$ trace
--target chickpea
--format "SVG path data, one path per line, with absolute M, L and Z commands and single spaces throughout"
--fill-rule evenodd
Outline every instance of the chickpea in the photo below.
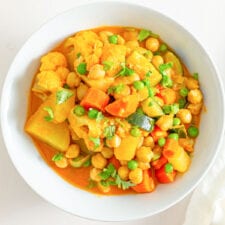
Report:
M 159 68 L 160 65 L 164 63 L 163 57 L 159 55 L 156 55 L 152 57 L 152 61 L 153 65 L 157 68 Z
M 128 85 L 123 85 L 121 90 L 117 93 L 113 93 L 115 94 L 113 95 L 115 99 L 117 99 L 130 95 L 131 91 Z
M 189 104 L 187 108 L 189 109 L 192 115 L 199 115 L 201 111 L 202 107 L 202 103 L 197 103 L 199 104 Z
M 197 80 L 192 77 L 189 77 L 185 79 L 185 83 L 186 87 L 190 90 L 194 89 L 198 89 L 199 88 L 199 84 L 198 80 Z
M 190 103 L 197 104 L 202 102 L 203 97 L 202 92 L 198 89 L 192 89 L 194 90 L 190 90 L 188 94 L 188 100 Z
M 81 80 L 79 76 L 74 72 L 70 72 L 67 77 L 66 82 L 69 86 L 70 88 L 74 88 L 79 86 Z
M 75 144 L 71 144 L 67 150 L 65 156 L 68 158 L 75 158 L 79 155 L 80 151 L 80 149 L 79 145 Z
M 155 144 L 154 143 L 153 137 L 151 136 L 147 136 L 149 137 L 145 137 L 143 142 L 143 146 L 144 146 L 148 147 L 153 148 Z
M 99 36 L 102 42 L 103 41 L 105 43 L 109 43 L 108 38 L 109 36 L 113 35 L 113 33 L 108 31 L 101 31 L 100 33 L 99 31 Z
M 121 166 L 120 168 L 119 166 L 118 173 L 121 179 L 126 180 L 128 180 L 129 176 L 129 170 L 127 166 Z
M 56 166 L 60 168 L 66 168 L 68 166 L 68 162 L 66 158 L 64 157 L 63 157 L 59 160 L 55 161 Z
M 98 154 L 93 155 L 91 159 L 92 164 L 95 168 L 102 169 L 107 165 L 107 161 L 103 156 L 101 153 L 96 153 Z
M 90 176 L 91 180 L 98 182 L 101 181 L 101 177 L 99 175 L 101 171 L 101 169 L 96 168 L 92 168 L 90 171 Z
M 142 169 L 138 168 L 135 169 L 131 171 L 130 170 L 129 177 L 130 181 L 135 184 L 140 184 L 142 182 L 143 178 L 143 173 Z
M 178 117 L 181 121 L 183 123 L 190 123 L 192 120 L 192 115 L 190 111 L 191 110 L 185 109 L 180 109 L 176 115 L 176 117 Z
M 123 138 L 126 137 L 126 132 L 124 128 L 120 126 L 119 126 L 116 131 L 116 134 L 121 137 Z
M 123 37 L 119 35 L 117 35 L 118 39 L 118 44 L 120 45 L 124 45 L 125 43 L 125 41 Z
M 114 153 L 112 148 L 104 147 L 103 148 L 101 152 L 101 154 L 102 154 L 104 158 L 108 159 L 112 157 Z
M 81 101 L 87 92 L 88 90 L 88 86 L 84 84 L 81 82 L 77 89 L 77 97 L 79 101 Z
M 138 167 L 143 170 L 149 169 L 150 167 L 150 163 L 147 163 L 138 161 Z
M 153 153 L 150 147 L 148 147 L 142 146 L 141 148 L 137 149 L 136 154 L 136 156 L 139 161 L 147 163 L 150 162 L 153 156 Z
M 103 65 L 98 64 L 94 64 L 96 65 L 93 65 L 90 69 L 88 76 L 88 78 L 92 79 L 97 80 L 101 79 L 105 77 L 105 70 L 103 69 Z
M 171 127 L 172 129 L 173 123 L 173 115 L 171 114 L 169 115 L 163 115 L 157 120 L 156 124 L 161 130 L 166 131 L 170 129 Z
M 156 52 L 159 48 L 159 44 L 160 46 L 159 40 L 156 38 L 151 37 L 147 39 L 146 42 L 146 48 L 153 52 Z
M 117 135 L 116 134 L 111 138 L 106 139 L 106 144 L 108 147 L 115 148 L 119 147 L 121 143 L 121 138 Z

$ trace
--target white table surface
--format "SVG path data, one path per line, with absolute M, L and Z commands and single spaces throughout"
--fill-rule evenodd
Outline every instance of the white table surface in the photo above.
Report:
M 11 162 L 8 155 L 1 136 L 0 137 L 0 225 L 47 225 L 51 224 L 58 225 L 70 225 L 74 224 L 79 225 L 89 225 L 106 224 L 106 222 L 91 221 L 68 214 L 48 203 L 34 193 L 18 174 Z M 2 88 L 3 82 L 9 67 L 15 55 L 29 36 L 48 20 L 59 13 L 71 8 L 83 1 L 77 0 L 0 0 L 0 91 Z M 141 0 L 144 4 L 149 6 L 168 15 L 183 25 L 198 38 L 211 55 L 223 77 L 225 83 L 225 65 L 224 61 L 225 57 L 225 1 L 223 0 L 162 0 Z M 181 225 L 184 219 L 186 209 L 191 196 L 191 194 L 183 200 L 169 209 L 159 214 L 138 221 L 117 223 L 118 225 L 122 224 L 131 225 L 138 224 L 142 225 L 147 224 L 162 225 L 166 224 Z M 109 222 L 109 225 L 115 223 Z

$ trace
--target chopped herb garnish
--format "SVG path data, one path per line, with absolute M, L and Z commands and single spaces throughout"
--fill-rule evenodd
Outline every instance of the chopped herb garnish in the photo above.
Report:
M 88 167 L 91 166 L 91 158 L 88 159 L 88 160 L 84 162 L 82 166 L 84 167 Z
M 100 122 L 104 117 L 105 116 L 101 113 L 103 112 L 98 112 L 96 119 L 97 122 Z
M 113 164 L 111 163 L 109 163 L 106 169 L 105 167 L 103 170 L 99 175 L 100 176 L 102 180 L 106 180 L 110 177 L 113 176 L 111 177 L 115 176 L 116 170 Z
M 171 88 L 173 86 L 173 82 L 171 78 L 169 76 L 165 75 L 163 75 L 162 78 L 161 82 L 160 82 L 163 87 L 166 87 Z
M 125 190 L 133 186 L 135 186 L 135 184 L 134 184 L 130 181 L 126 181 L 122 180 L 118 174 L 117 173 L 115 183 L 117 184 L 118 188 L 123 188 L 121 189 Z
M 148 77 L 150 77 L 152 73 L 152 71 L 148 71 L 145 76 Z
M 167 76 L 166 70 L 170 68 L 172 68 L 173 64 L 172 62 L 167 62 L 169 63 L 162 64 L 159 66 L 159 70 L 160 72 L 163 76 Z
M 115 77 L 124 76 L 128 76 L 133 75 L 134 71 L 134 70 L 127 67 L 126 67 L 125 63 L 121 63 L 121 65 L 122 69 L 117 73 Z
M 80 51 L 79 54 L 78 52 L 76 56 L 78 59 L 81 55 Z
M 96 187 L 97 183 L 96 185 L 96 182 L 90 179 L 88 184 L 87 187 L 88 188 L 90 189 Z
M 139 32 L 138 37 L 138 41 L 142 41 L 146 39 L 151 36 L 152 37 L 158 38 L 160 36 L 156 34 L 155 34 L 152 32 L 148 30 L 143 29 Z
M 100 138 L 89 137 L 90 141 L 92 141 L 94 145 L 94 149 L 98 148 L 100 145 Z
M 115 135 L 115 129 L 116 129 L 115 125 L 111 125 L 107 127 L 105 127 L 104 131 L 104 135 L 105 137 L 110 139 L 111 138 Z
M 199 74 L 198 73 L 194 73 L 193 76 L 194 79 L 198 80 L 199 78 Z
M 111 69 L 113 65 L 113 62 L 109 61 L 105 61 L 101 64 L 103 64 L 103 68 L 106 72 L 107 71 Z
M 67 101 L 70 97 L 74 95 L 73 91 L 72 91 L 68 89 L 62 89 L 58 91 L 57 90 L 56 97 L 56 102 L 57 104 L 61 104 Z
M 53 120 L 54 119 L 54 115 L 53 111 L 51 107 L 46 106 L 46 107 L 43 108 L 43 110 L 45 110 L 48 114 L 48 116 L 45 116 L 44 119 L 49 122 Z
M 82 75 L 85 75 L 87 72 L 87 64 L 83 62 L 81 63 L 77 66 L 77 72 Z
M 57 162 L 55 161 L 59 161 L 63 158 L 63 154 L 62 153 L 58 153 L 56 154 L 52 157 L 52 161 Z

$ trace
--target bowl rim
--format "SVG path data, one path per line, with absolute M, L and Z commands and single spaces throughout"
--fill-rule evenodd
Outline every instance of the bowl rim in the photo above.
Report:
M 18 173 L 33 191 L 37 194 L 43 199 L 48 202 L 60 209 L 66 212 L 77 216 L 82 218 L 95 220 L 100 221 L 128 221 L 143 218 L 157 214 L 171 207 L 179 202 L 183 199 L 194 190 L 205 177 L 208 171 L 211 169 L 214 162 L 218 155 L 222 150 L 222 143 L 223 137 L 225 133 L 225 120 L 223 119 L 221 127 L 221 135 L 219 141 L 216 146 L 216 151 L 208 166 L 197 182 L 193 184 L 191 189 L 190 189 L 185 193 L 170 204 L 156 212 L 146 214 L 141 217 L 136 217 L 134 216 L 130 219 L 108 220 L 102 220 L 98 218 L 80 216 L 62 208 L 54 202 L 50 201 L 47 197 L 42 195 L 39 190 L 33 187 L 29 180 L 26 179 L 18 168 L 17 163 L 13 158 L 10 150 L 8 146 L 9 141 L 5 132 L 4 134 L 4 127 L 7 127 L 6 118 L 6 113 L 4 109 L 7 99 L 6 92 L 7 94 L 7 87 L 10 82 L 10 77 L 11 71 L 18 57 L 25 47 L 30 39 L 50 22 L 63 15 L 73 11 L 73 10 L 86 5 L 92 5 L 104 3 L 105 4 L 113 4 L 111 3 L 119 4 L 123 4 L 128 6 L 137 6 L 137 7 L 150 10 L 155 13 L 159 14 L 163 17 L 171 21 L 182 30 L 190 35 L 193 39 L 200 47 L 207 56 L 211 63 L 217 77 L 218 82 L 220 91 L 224 97 L 224 85 L 222 81 L 222 77 L 212 57 L 207 49 L 202 44 L 196 36 L 182 25 L 169 16 L 165 13 L 155 9 L 150 6 L 145 6 L 143 2 L 130 2 L 127 0 L 123 1 L 115 0 L 95 0 L 90 2 L 83 2 L 78 4 L 71 8 L 57 14 L 45 22 L 29 36 L 24 42 L 18 51 L 13 60 L 4 79 L 1 93 L 0 114 L 1 131 L 3 139 L 3 142 L 13 165 Z M 225 115 L 225 98 L 223 97 L 221 99 L 223 103 L 222 109 L 223 111 L 223 115 Z

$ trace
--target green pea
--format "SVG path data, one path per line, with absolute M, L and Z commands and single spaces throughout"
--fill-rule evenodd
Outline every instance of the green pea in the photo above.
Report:
M 140 90 L 144 88 L 144 83 L 141 81 L 134 81 L 133 85 L 136 90 Z
M 161 44 L 159 48 L 159 51 L 163 52 L 167 50 L 167 45 L 165 44 Z
M 176 133 L 171 133 L 168 135 L 168 139 L 169 138 L 177 140 L 179 139 L 179 135 Z
M 173 118 L 173 125 L 176 126 L 180 124 L 181 122 L 182 121 L 178 118 Z
M 171 105 L 164 105 L 163 108 L 162 108 L 164 113 L 166 114 L 170 114 L 171 110 Z
M 162 147 L 165 145 L 166 142 L 166 139 L 162 137 L 158 139 L 158 144 L 161 148 Z
M 187 131 L 189 137 L 196 138 L 198 136 L 199 132 L 198 128 L 194 126 L 190 126 Z
M 179 106 L 180 109 L 185 107 L 186 103 L 186 99 L 182 98 L 184 99 L 180 99 L 178 100 Z
M 133 127 L 130 132 L 131 135 L 135 137 L 139 137 L 141 134 L 140 130 L 136 127 Z
M 182 97 L 186 97 L 188 94 L 188 89 L 186 88 L 181 88 L 179 92 Z
M 118 42 L 118 36 L 116 35 L 112 35 L 108 37 L 109 42 L 112 44 L 117 44 Z
M 95 109 L 90 109 L 88 112 L 88 117 L 91 119 L 96 119 L 98 115 L 99 111 Z
M 172 173 L 173 171 L 173 165 L 171 163 L 167 163 L 166 165 L 165 163 L 165 172 L 168 173 Z
M 83 106 L 79 105 L 75 106 L 75 107 L 73 111 L 77 116 L 83 116 L 85 114 L 85 110 Z
M 127 162 L 129 163 L 127 165 L 130 170 L 133 170 L 137 168 L 138 166 L 138 162 L 135 160 L 131 160 Z
M 84 75 L 87 73 L 87 67 L 86 69 L 87 65 L 87 64 L 83 62 L 81 63 L 77 66 L 77 71 L 79 74 Z

